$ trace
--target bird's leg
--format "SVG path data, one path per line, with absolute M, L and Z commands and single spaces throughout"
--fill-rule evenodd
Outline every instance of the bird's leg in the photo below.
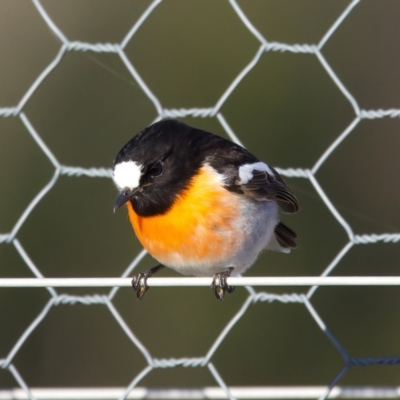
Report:
M 227 283 L 227 279 L 230 275 L 234 268 L 230 267 L 225 270 L 225 271 L 218 273 L 214 274 L 214 276 L 211 287 L 214 291 L 215 295 L 221 302 L 224 298 L 225 292 L 231 293 L 235 290 L 235 286 L 228 286 Z
M 164 265 L 160 264 L 156 266 L 148 270 L 149 271 L 142 272 L 134 276 L 132 280 L 132 286 L 133 288 L 136 292 L 138 300 L 141 300 L 148 289 L 147 280 L 150 277 L 160 270 L 164 268 Z

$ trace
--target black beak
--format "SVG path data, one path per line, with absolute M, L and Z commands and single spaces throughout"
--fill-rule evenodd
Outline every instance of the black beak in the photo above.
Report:
M 131 199 L 138 190 L 139 188 L 132 189 L 134 190 L 125 189 L 122 191 L 121 192 L 117 198 L 114 203 L 113 210 L 114 212 Z

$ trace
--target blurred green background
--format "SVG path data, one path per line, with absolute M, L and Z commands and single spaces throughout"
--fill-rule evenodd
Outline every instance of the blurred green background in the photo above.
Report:
M 314 55 L 268 52 L 230 95 L 220 111 L 245 146 L 263 161 L 282 168 L 310 168 L 356 116 L 351 106 Z M 23 109 L 44 142 L 63 165 L 110 168 L 117 152 L 133 135 L 154 121 L 158 112 L 116 54 L 85 52 L 67 52 L 55 70 L 45 79 Z M 260 46 L 226 0 L 165 0 L 155 9 L 128 44 L 125 53 L 153 93 L 165 108 L 212 107 L 241 70 L 251 61 Z M 26 220 L 16 236 L 36 266 L 47 277 L 119 277 L 141 249 L 128 223 L 125 210 L 111 213 L 116 191 L 110 179 L 62 176 Z M 224 340 L 212 360 L 227 385 L 328 385 L 345 363 L 303 305 L 274 303 L 255 303 Z M 62 305 L 55 307 L 24 344 L 13 362 L 29 386 L 126 386 L 147 364 L 104 306 Z M 323 164 L 316 177 L 332 202 L 357 234 L 400 232 L 399 119 L 363 120 Z M 353 10 L 322 49 L 326 60 L 363 109 L 400 108 L 400 27 L 398 21 L 400 2 L 396 0 L 364 0 Z M 153 288 L 140 303 L 129 288 L 122 288 L 113 302 L 127 323 L 154 358 L 202 357 L 248 295 L 241 287 L 220 303 L 207 288 Z M 319 288 L 311 301 L 324 322 L 353 358 L 400 355 L 400 288 L 364 287 Z M 16 106 L 31 84 L 54 58 L 62 45 L 29 0 L 1 0 L 0 5 L 0 107 Z M 298 196 L 302 209 L 298 215 L 283 218 L 299 235 L 299 248 L 289 255 L 264 253 L 246 275 L 304 276 L 321 274 L 348 241 L 345 231 L 333 217 L 308 180 L 299 178 L 285 179 Z M 0 118 L 0 233 L 9 233 L 23 211 L 51 177 L 55 170 L 17 117 Z M 250 20 L 268 41 L 317 44 L 350 2 L 338 0 L 253 0 L 237 2 Z M 151 2 L 143 0 L 43 0 L 42 4 L 69 41 L 119 43 Z M 15 342 L 48 301 L 49 295 L 45 289 L 0 289 L 0 358 L 5 358 Z M 339 263 L 332 275 L 399 275 L 399 244 L 355 245 Z M 178 368 L 152 371 L 139 386 L 192 387 L 217 385 L 207 368 Z M 399 385 L 399 365 L 352 368 L 339 383 L 345 385 Z M 33 276 L 12 244 L 0 243 L 0 277 L 29 277 Z M 227 137 L 216 118 L 184 118 L 184 122 Z M 17 385 L 8 370 L 0 370 L 0 387 L 13 387 Z M 257 288 L 277 293 L 306 292 L 306 288 Z M 107 289 L 70 289 L 69 294 L 108 293 Z M 136 270 L 144 270 L 156 264 L 148 255 Z M 174 271 L 164 271 L 161 276 L 175 275 Z

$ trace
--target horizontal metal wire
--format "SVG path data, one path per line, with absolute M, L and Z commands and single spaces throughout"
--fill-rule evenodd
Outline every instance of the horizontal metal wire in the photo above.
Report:
M 400 276 L 330 276 L 324 277 L 318 276 L 302 277 L 297 276 L 293 277 L 231 277 L 227 279 L 227 284 L 235 286 L 396 286 L 400 285 Z M 2 278 L 0 281 L 0 287 L 126 287 L 131 286 L 131 278 Z M 152 277 L 147 280 L 149 286 L 161 287 L 211 286 L 212 281 L 212 277 Z
M 287 387 L 230 387 L 231 394 L 237 399 L 313 399 L 322 396 L 326 393 L 327 388 L 322 386 L 289 386 Z M 31 388 L 31 394 L 38 400 L 55 400 L 59 399 L 70 400 L 108 400 L 120 398 L 127 388 L 106 388 Z M 133 389 L 126 398 L 129 399 L 226 399 L 226 395 L 222 388 L 218 387 L 190 388 L 174 388 L 156 389 L 140 387 Z M 341 398 L 349 399 L 400 398 L 400 386 L 396 387 L 383 387 L 379 386 L 357 387 L 344 387 L 334 387 L 329 395 L 329 398 Z M 10 389 L 8 390 L 0 390 L 0 400 L 18 400 L 28 399 L 27 394 L 21 389 Z

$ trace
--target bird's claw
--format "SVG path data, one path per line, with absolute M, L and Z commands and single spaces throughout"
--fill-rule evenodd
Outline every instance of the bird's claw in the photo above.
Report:
M 134 276 L 131 282 L 133 288 L 136 293 L 138 300 L 142 300 L 143 297 L 149 288 L 147 281 L 150 275 L 146 272 L 142 272 Z
M 160 264 L 159 264 L 144 272 L 142 272 L 134 276 L 131 282 L 133 288 L 137 295 L 138 300 L 142 299 L 149 288 L 148 284 L 147 283 L 148 278 L 150 277 L 160 270 L 164 268 L 164 265 Z
M 225 293 L 226 292 L 231 293 L 235 290 L 235 286 L 228 286 L 227 281 L 227 279 L 230 275 L 233 269 L 233 267 L 229 267 L 226 271 L 214 274 L 214 276 L 211 287 L 214 291 L 216 298 L 221 301 L 224 299 Z

